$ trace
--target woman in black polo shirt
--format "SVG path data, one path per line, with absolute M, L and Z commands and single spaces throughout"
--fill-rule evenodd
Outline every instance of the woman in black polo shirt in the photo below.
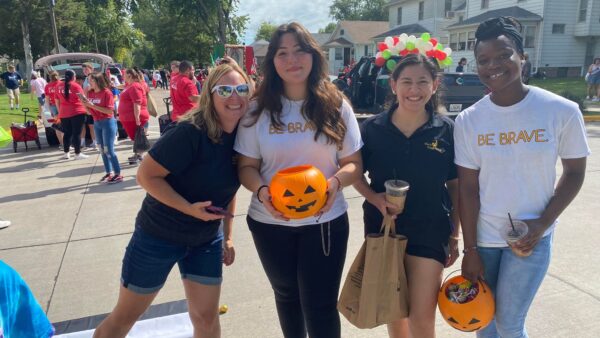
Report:
M 247 109 L 250 94 L 249 79 L 237 64 L 226 63 L 216 67 L 210 74 L 200 100 L 199 108 L 182 116 L 177 124 L 166 132 L 156 143 L 142 162 L 137 173 L 137 181 L 148 192 L 137 217 L 135 230 L 126 251 L 123 262 L 119 300 L 114 310 L 96 329 L 94 337 L 124 337 L 139 317 L 148 307 L 164 284 L 171 269 L 177 262 L 187 297 L 190 317 L 196 336 L 216 337 L 220 336 L 218 309 L 223 264 L 231 265 L 235 255 L 231 235 L 232 219 L 235 206 L 235 195 L 240 185 L 238 178 L 233 148 L 238 122 Z M 227 210 L 215 211 L 209 207 L 219 207 Z M 222 223 L 224 231 L 219 230 Z
M 397 101 L 388 112 L 370 118 L 361 125 L 361 132 L 364 144 L 362 151 L 364 170 L 369 172 L 370 185 L 365 177 L 353 186 L 366 198 L 364 205 L 365 234 L 379 233 L 386 207 L 395 207 L 385 201 L 384 181 L 395 178 L 409 182 L 410 186 L 403 213 L 395 219 L 397 232 L 408 237 L 408 243 L 405 262 L 409 291 L 409 320 L 400 319 L 387 326 L 390 337 L 416 337 L 435 337 L 435 310 L 437 302 L 437 295 L 441 282 L 443 268 L 454 263 L 458 256 L 458 211 L 452 205 L 457 203 L 457 175 L 454 163 L 453 136 L 453 121 L 439 115 L 435 111 L 438 101 L 436 94 L 439 83 L 435 62 L 418 54 L 410 54 L 400 60 L 391 75 L 390 84 Z

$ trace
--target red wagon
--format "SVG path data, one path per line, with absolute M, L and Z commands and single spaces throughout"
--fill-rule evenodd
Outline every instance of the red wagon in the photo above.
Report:
M 17 124 L 13 123 L 10 128 L 13 140 L 13 146 L 14 152 L 17 152 L 17 142 L 25 142 L 26 152 L 28 149 L 27 141 L 34 141 L 39 149 L 41 149 L 41 145 L 38 134 L 37 126 L 34 121 L 27 121 L 27 113 L 29 112 L 29 108 L 22 108 L 24 115 L 24 124 Z

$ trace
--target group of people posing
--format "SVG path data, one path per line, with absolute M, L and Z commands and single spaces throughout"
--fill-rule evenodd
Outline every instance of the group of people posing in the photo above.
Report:
M 525 317 L 548 268 L 557 218 L 576 195 L 583 183 L 588 149 L 583 120 L 577 104 L 542 89 L 525 85 L 522 80 L 523 42 L 518 21 L 502 17 L 483 22 L 476 31 L 475 59 L 479 76 L 491 93 L 461 113 L 454 122 L 438 113 L 439 65 L 422 55 L 410 54 L 398 61 L 389 81 L 397 102 L 388 110 L 359 124 L 343 94 L 328 81 L 326 61 L 319 46 L 306 29 L 298 23 L 283 24 L 273 33 L 262 69 L 264 77 L 257 89 L 239 66 L 230 60 L 211 70 L 197 102 L 160 137 L 138 167 L 137 180 L 147 193 L 135 221 L 135 229 L 123 259 L 119 299 L 113 311 L 95 330 L 94 337 L 124 337 L 140 316 L 151 304 L 175 264 L 179 266 L 195 337 L 221 337 L 218 310 L 223 266 L 235 262 L 232 222 L 236 207 L 236 193 L 241 184 L 253 193 L 246 219 L 261 262 L 272 288 L 283 337 L 341 338 L 340 318 L 336 307 L 350 228 L 343 188 L 352 185 L 364 196 L 364 234 L 378 233 L 386 210 L 384 181 L 395 178 L 411 183 L 403 213 L 395 219 L 396 231 L 408 237 L 405 262 L 409 293 L 409 316 L 388 324 L 389 337 L 434 338 L 436 305 L 444 267 L 452 265 L 459 256 L 459 240 L 462 226 L 463 252 L 462 274 L 473 282 L 484 277 L 496 298 L 495 321 L 477 333 L 478 337 L 526 338 Z M 268 183 L 278 170 L 304 164 L 316 166 L 327 178 L 327 202 L 315 217 L 289 220 L 273 207 Z M 530 232 L 513 246 L 531 255 L 518 258 L 499 233 L 509 223 L 508 214 L 527 223 Z M 555 165 L 559 157 L 564 168 L 556 186 Z M 76 92 L 66 85 L 62 98 Z M 130 120 L 144 124 L 141 113 Z M 193 90 L 179 94 L 193 100 Z M 186 68 L 179 66 L 181 79 Z

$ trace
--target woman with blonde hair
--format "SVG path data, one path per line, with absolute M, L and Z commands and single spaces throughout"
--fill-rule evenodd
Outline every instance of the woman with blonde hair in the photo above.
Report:
M 207 90 L 203 91 L 198 109 L 189 112 L 167 130 L 150 150 L 140 165 L 137 175 L 138 183 L 148 192 L 136 219 L 135 230 L 125 253 L 122 270 L 119 300 L 113 311 L 96 329 L 93 337 L 124 337 L 139 317 L 149 306 L 164 284 L 171 269 L 177 263 L 180 271 L 188 303 L 190 318 L 194 328 L 194 337 L 220 337 L 220 328 L 218 308 L 222 276 L 222 264 L 231 265 L 235 257 L 232 238 L 232 225 L 235 206 L 235 195 L 240 185 L 235 165 L 233 145 L 239 119 L 246 113 L 251 92 L 247 75 L 236 64 L 224 64 L 214 68 L 207 81 Z

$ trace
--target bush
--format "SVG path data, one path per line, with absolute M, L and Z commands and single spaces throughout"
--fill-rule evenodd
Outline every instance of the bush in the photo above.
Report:
M 582 97 L 576 95 L 571 92 L 567 91 L 563 91 L 558 94 L 561 96 L 578 104 L 579 108 L 582 113 L 585 111 L 584 101 Z

